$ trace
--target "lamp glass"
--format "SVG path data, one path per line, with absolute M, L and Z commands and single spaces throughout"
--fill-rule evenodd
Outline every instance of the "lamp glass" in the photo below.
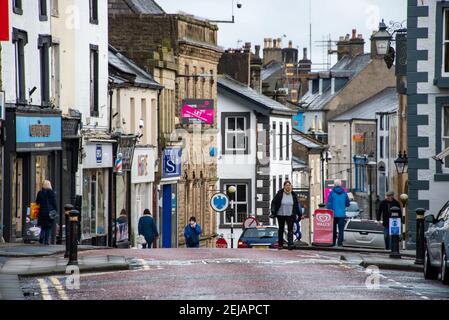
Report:
M 389 40 L 385 39 L 376 39 L 376 46 L 377 54 L 380 55 L 385 55 L 388 53 L 389 45 Z

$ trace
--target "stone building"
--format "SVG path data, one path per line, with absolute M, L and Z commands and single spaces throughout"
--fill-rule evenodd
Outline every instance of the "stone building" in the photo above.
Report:
M 324 72 L 314 73 L 309 76 L 309 90 L 301 100 L 301 104 L 304 108 L 303 119 L 303 131 L 313 135 L 326 143 L 327 141 L 328 125 L 329 120 L 349 110 L 358 104 L 388 87 L 394 87 L 396 84 L 395 71 L 387 68 L 382 55 L 378 56 L 375 52 L 367 53 L 363 53 L 364 43 L 362 36 L 357 34 L 353 29 L 353 36 L 342 37 L 338 43 L 339 61 L 328 71 Z
M 170 140 L 182 140 L 182 150 L 167 147 L 161 151 L 162 175 L 175 184 L 163 184 L 160 188 L 158 196 L 160 202 L 158 214 L 162 225 L 162 247 L 172 247 L 177 243 L 184 246 L 183 228 L 191 215 L 203 226 L 202 245 L 210 246 L 214 241 L 216 230 L 216 213 L 210 208 L 209 200 L 216 189 L 217 177 L 216 142 L 216 129 L 217 67 L 222 51 L 217 45 L 217 26 L 186 14 L 167 14 L 153 1 L 109 0 L 109 42 L 118 50 L 126 55 L 144 69 L 150 70 L 155 68 L 155 54 L 166 48 L 173 51 L 176 68 L 175 91 L 164 99 L 173 99 L 175 108 L 175 131 Z M 201 114 L 214 115 L 205 121 L 191 118 L 181 112 L 181 108 L 191 110 L 192 106 L 197 109 L 201 109 Z M 176 162 L 176 172 L 168 171 Z M 164 104 L 160 104 L 161 114 L 164 113 Z

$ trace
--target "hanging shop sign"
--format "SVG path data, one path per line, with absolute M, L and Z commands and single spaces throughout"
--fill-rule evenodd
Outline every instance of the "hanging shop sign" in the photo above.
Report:
M 163 150 L 162 177 L 165 178 L 180 177 L 181 175 L 181 167 L 182 149 L 180 148 L 167 148 Z
M 214 122 L 214 100 L 210 99 L 186 99 L 182 101 L 181 114 L 182 118 L 181 123 L 186 125 L 193 124 L 207 124 L 212 125 Z
M 131 171 L 135 146 L 137 141 L 136 136 L 132 135 L 128 135 L 130 136 L 120 136 L 118 139 L 118 148 L 117 153 L 122 155 L 122 170 L 125 171 Z
M 149 183 L 154 181 L 155 179 L 154 169 L 155 165 L 155 154 L 154 149 L 150 148 L 136 148 L 134 151 L 132 171 L 132 184 L 143 183 Z
M 17 114 L 16 117 L 16 151 L 19 152 L 48 151 L 57 150 L 61 150 L 62 148 L 61 117 L 57 115 L 41 115 L 37 116 L 33 115 Z
M 352 142 L 364 142 L 365 140 L 365 135 L 362 133 L 355 133 L 357 134 L 353 134 L 352 140 L 354 141 Z
M 83 161 L 83 166 L 85 169 L 104 168 L 112 168 L 113 164 L 112 144 L 98 143 L 93 144 L 87 144 L 85 147 L 85 158 Z

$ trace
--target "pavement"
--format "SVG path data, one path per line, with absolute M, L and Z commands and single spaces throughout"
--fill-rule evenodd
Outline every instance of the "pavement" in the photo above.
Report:
M 51 245 L 47 246 L 38 244 L 9 243 L 8 243 L 0 243 L 0 257 L 42 257 L 65 253 L 65 245 Z M 81 245 L 77 247 L 79 251 L 92 250 L 105 249 L 109 249 L 106 247 L 100 247 Z

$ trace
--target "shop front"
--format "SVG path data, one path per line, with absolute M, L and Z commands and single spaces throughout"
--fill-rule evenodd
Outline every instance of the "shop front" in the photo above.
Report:
M 97 141 L 89 140 L 84 147 L 85 158 L 83 159 L 82 182 L 82 201 L 81 224 L 81 240 L 83 244 L 106 246 L 108 241 L 109 213 L 109 209 L 110 205 L 109 200 L 110 195 L 109 192 L 110 174 L 113 166 L 113 157 L 112 142 Z
M 182 172 L 181 168 L 182 150 L 179 146 L 175 148 L 167 148 L 163 150 L 162 161 L 162 172 L 159 191 L 159 195 L 158 199 L 160 199 L 159 208 L 158 226 L 161 234 L 159 245 L 165 248 L 176 248 L 179 242 L 178 235 L 178 183 L 181 177 Z
M 131 190 L 131 217 L 132 221 L 131 226 L 133 226 L 131 231 L 132 239 L 132 243 L 136 243 L 138 222 L 145 209 L 152 211 L 153 205 L 153 189 L 155 178 L 155 148 L 142 148 L 137 146 L 134 151 L 132 167 Z
M 38 191 L 42 189 L 44 180 L 49 180 L 56 194 L 58 209 L 62 208 L 59 198 L 61 191 L 60 167 L 62 150 L 61 113 L 50 110 L 45 112 L 40 109 L 30 107 L 23 110 L 12 108 L 7 108 L 5 133 L 7 136 L 4 157 L 4 181 L 11 181 L 4 185 L 4 237 L 7 242 L 24 241 L 37 241 L 39 237 L 39 229 L 37 225 L 37 217 L 30 212 Z M 62 210 L 58 210 L 60 214 L 53 227 L 52 243 L 56 243 L 56 236 L 59 232 Z

